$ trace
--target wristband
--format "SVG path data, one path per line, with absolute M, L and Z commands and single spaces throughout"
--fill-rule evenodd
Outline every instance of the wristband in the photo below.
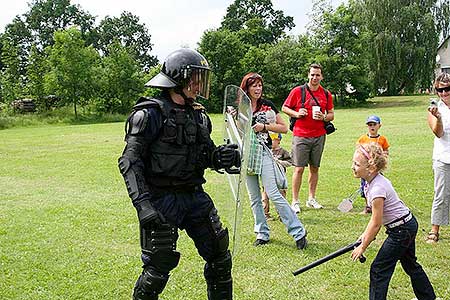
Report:
M 266 124 L 264 122 L 264 126 L 263 130 L 266 131 Z

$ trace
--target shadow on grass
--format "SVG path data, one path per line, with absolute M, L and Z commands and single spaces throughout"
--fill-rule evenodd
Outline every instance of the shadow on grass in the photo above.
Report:
M 432 95 L 413 95 L 409 96 L 397 96 L 379 97 L 371 98 L 364 102 L 360 102 L 343 105 L 337 104 L 336 107 L 340 109 L 368 108 L 377 108 L 400 107 L 407 107 L 422 106 L 427 105 L 429 100 Z
M 28 113 L 24 114 L 20 113 L 6 114 L 0 114 L 0 130 L 17 127 L 27 127 L 45 125 L 82 125 L 106 123 L 125 122 L 127 116 L 119 114 L 90 114 L 78 115 L 76 119 L 73 113 L 67 113 L 63 111 L 51 111 L 53 112 L 37 113 Z
M 427 105 L 430 97 L 433 97 L 429 95 L 422 95 L 418 96 L 399 96 L 381 97 L 375 98 L 368 102 L 372 106 L 380 108 L 397 107 L 405 107 L 422 106 Z

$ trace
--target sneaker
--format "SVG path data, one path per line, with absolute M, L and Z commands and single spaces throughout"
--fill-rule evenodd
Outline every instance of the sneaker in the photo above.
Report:
M 307 244 L 306 234 L 304 237 L 296 241 L 296 245 L 297 249 L 302 250 L 306 248 Z
M 296 201 L 292 202 L 292 203 L 291 207 L 296 214 L 300 213 L 301 212 L 301 208 L 300 207 L 299 201 Z
M 320 204 L 319 204 L 315 198 L 312 198 L 306 201 L 306 206 L 312 208 L 317 209 L 321 209 L 324 207 Z
M 258 246 L 264 245 L 268 243 L 269 242 L 268 240 L 256 239 L 256 240 L 253 244 L 255 247 Z

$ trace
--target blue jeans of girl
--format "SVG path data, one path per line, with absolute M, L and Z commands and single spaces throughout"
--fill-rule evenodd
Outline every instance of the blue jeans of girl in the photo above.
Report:
M 256 239 L 268 241 L 270 236 L 270 231 L 264 212 L 261 193 L 260 180 L 265 191 L 275 207 L 283 223 L 287 228 L 288 233 L 293 236 L 296 241 L 304 237 L 306 233 L 304 227 L 287 201 L 282 195 L 277 186 L 275 178 L 274 162 L 271 157 L 272 154 L 265 151 L 263 151 L 262 158 L 262 170 L 261 175 L 248 175 L 246 178 L 247 187 L 251 203 L 251 206 L 255 222 L 254 231 L 256 234 Z
M 411 220 L 405 224 L 387 230 L 388 237 L 384 242 L 379 251 L 371 266 L 370 275 L 369 300 L 382 300 L 386 299 L 389 284 L 395 268 L 399 260 L 405 272 L 409 275 L 414 292 L 418 300 L 434 300 L 436 297 L 432 286 L 426 274 L 418 262 L 415 253 L 415 239 L 418 228 L 418 224 L 414 215 Z

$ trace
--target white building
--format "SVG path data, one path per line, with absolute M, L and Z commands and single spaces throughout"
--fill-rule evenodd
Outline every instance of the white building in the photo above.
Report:
M 442 72 L 450 73 L 450 36 L 449 36 L 440 44 L 437 51 L 436 62 L 436 66 L 435 73 L 436 75 Z

